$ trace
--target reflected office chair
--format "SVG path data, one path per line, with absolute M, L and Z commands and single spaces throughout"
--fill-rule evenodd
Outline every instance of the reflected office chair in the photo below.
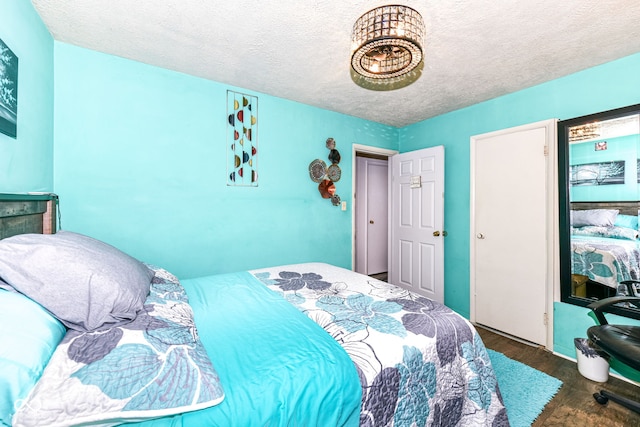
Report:
M 611 309 L 612 305 L 620 303 L 640 304 L 640 297 L 619 296 L 602 299 L 587 306 L 594 312 L 599 324 L 588 329 L 587 334 L 592 343 L 600 350 L 635 370 L 640 370 L 640 326 L 622 325 L 610 325 L 603 314 Z M 640 402 L 635 401 L 607 391 L 602 389 L 599 393 L 594 393 L 594 397 L 597 402 L 604 405 L 611 400 L 640 414 Z
M 640 281 L 636 280 L 626 280 L 619 283 L 624 287 L 625 291 L 625 292 L 622 293 L 631 296 L 640 297 Z

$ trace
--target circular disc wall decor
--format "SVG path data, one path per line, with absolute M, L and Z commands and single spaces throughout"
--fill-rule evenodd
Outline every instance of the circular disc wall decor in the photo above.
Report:
M 323 198 L 328 199 L 332 197 L 335 193 L 335 187 L 334 183 L 330 180 L 329 179 L 325 179 L 319 184 L 318 189 L 322 197 Z
M 322 182 L 326 178 L 327 168 L 326 164 L 323 160 L 319 159 L 315 159 L 310 163 L 309 168 L 309 172 L 311 180 L 317 183 Z
M 328 168 L 324 160 L 318 159 L 313 160 L 309 165 L 309 172 L 311 180 L 319 184 L 318 189 L 322 198 L 330 199 L 334 206 L 340 205 L 341 199 L 336 193 L 336 188 L 334 183 L 340 180 L 341 176 L 341 169 L 338 165 L 341 159 L 340 153 L 336 148 L 336 142 L 334 138 L 330 137 L 326 139 L 325 145 L 329 152 L 328 158 L 331 163 Z
M 337 164 L 340 162 L 341 158 L 339 151 L 336 149 L 331 149 L 328 157 L 332 164 Z
M 327 178 L 333 181 L 333 182 L 337 182 L 340 180 L 341 176 L 341 170 L 340 168 L 337 164 L 333 164 L 328 167 L 327 172 Z

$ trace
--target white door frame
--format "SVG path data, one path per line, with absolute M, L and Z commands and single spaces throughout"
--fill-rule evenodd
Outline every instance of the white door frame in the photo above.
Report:
M 475 226 L 475 182 L 473 178 L 475 173 L 475 146 L 477 140 L 513 132 L 515 128 L 523 131 L 545 127 L 547 135 L 547 204 L 546 220 L 547 224 L 547 280 L 545 292 L 546 318 L 546 349 L 553 351 L 554 302 L 559 288 L 559 239 L 558 226 L 559 222 L 558 189 L 557 133 L 557 119 L 551 119 L 479 135 L 471 136 L 470 147 L 470 261 L 470 321 L 475 324 L 476 319 L 475 298 L 476 291 L 474 270 L 476 233 Z
M 396 150 L 387 149 L 353 143 L 352 146 L 352 179 L 351 210 L 352 224 L 351 228 L 352 232 L 351 240 L 352 242 L 352 256 L 351 269 L 355 271 L 356 244 L 355 237 L 355 228 L 356 224 L 355 209 L 356 169 L 356 157 L 357 153 L 364 153 L 387 157 L 388 158 L 400 152 Z M 388 179 L 388 191 L 390 191 L 390 182 Z M 390 202 L 389 204 L 389 214 L 390 212 Z

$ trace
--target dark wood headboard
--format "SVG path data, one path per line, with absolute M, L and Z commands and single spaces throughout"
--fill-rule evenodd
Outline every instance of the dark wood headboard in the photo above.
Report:
M 611 201 L 607 202 L 571 202 L 571 210 L 579 210 L 602 209 L 616 209 L 621 212 L 618 213 L 628 215 L 638 215 L 640 207 L 640 201 Z
M 58 196 L 54 194 L 0 194 L 0 239 L 20 234 L 30 233 L 53 234 L 57 231 L 56 215 L 58 200 Z

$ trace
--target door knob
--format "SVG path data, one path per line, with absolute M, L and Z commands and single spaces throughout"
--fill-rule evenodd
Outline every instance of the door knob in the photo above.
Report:
M 370 224 L 374 224 L 374 221 L 372 220 L 369 221 Z
M 434 231 L 433 234 L 433 236 L 437 237 L 440 236 L 440 231 Z
M 476 237 L 479 239 L 483 239 L 485 238 L 484 234 L 480 233 L 478 233 Z

